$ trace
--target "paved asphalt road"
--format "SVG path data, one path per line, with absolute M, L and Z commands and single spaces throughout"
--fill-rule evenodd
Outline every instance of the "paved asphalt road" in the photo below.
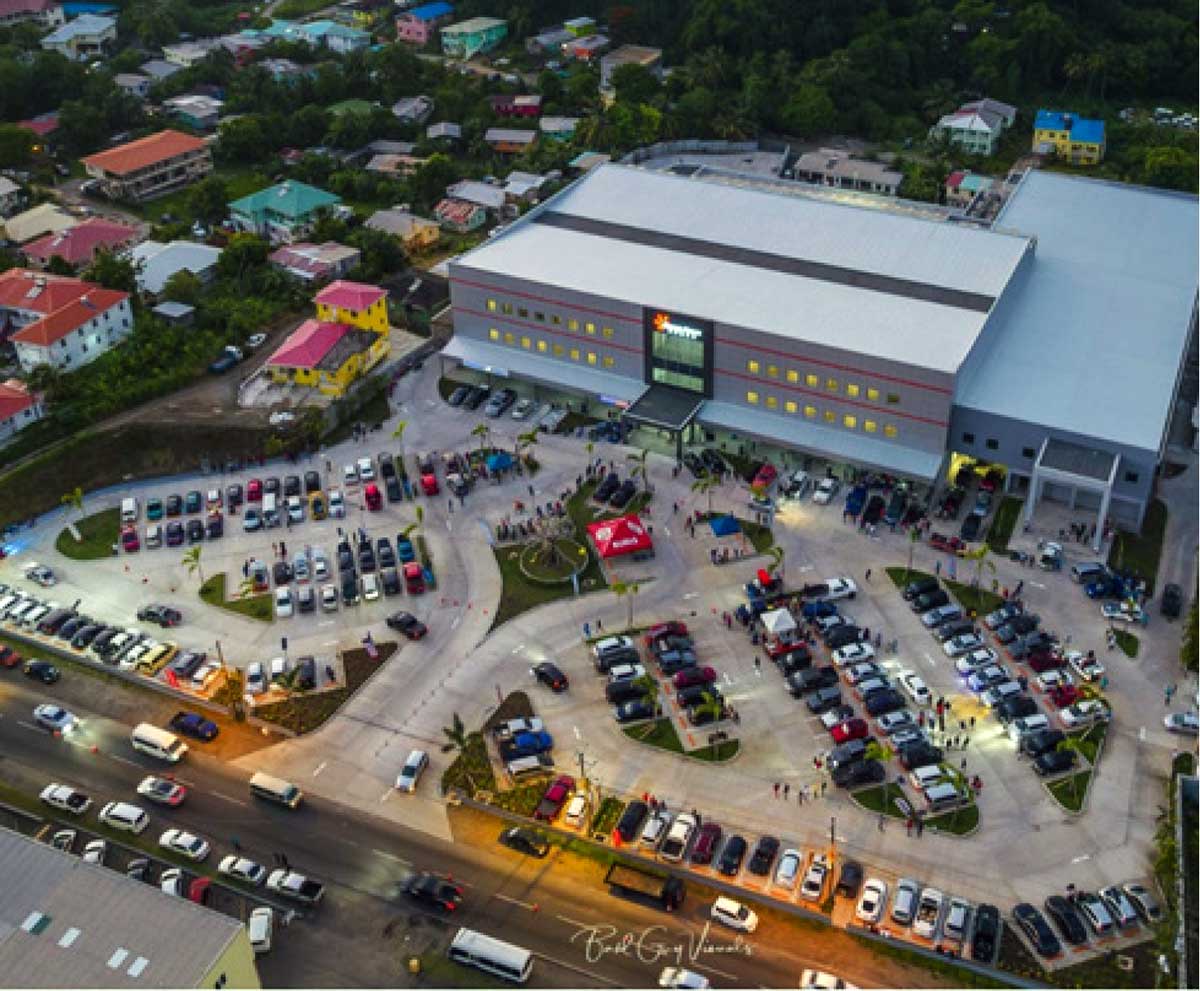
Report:
M 284 932 L 274 952 L 260 961 L 264 982 L 271 985 L 377 986 L 412 983 L 400 968 L 413 951 L 435 966 L 420 982 L 426 986 L 479 984 L 479 977 L 445 963 L 439 951 L 460 923 L 524 945 L 539 956 L 534 983 L 544 986 L 645 986 L 654 984 L 662 967 L 681 953 L 687 966 L 706 972 L 717 986 L 795 986 L 802 967 L 832 968 L 862 986 L 910 986 L 929 977 L 874 955 L 840 931 L 802 927 L 781 916 L 766 915 L 757 933 L 742 942 L 722 928 L 705 932 L 706 897 L 691 897 L 682 912 L 673 915 L 605 893 L 598 864 L 556 849 L 545 861 L 527 858 L 495 845 L 496 821 L 462 809 L 456 817 L 463 826 L 454 845 L 312 796 L 294 813 L 250 798 L 243 776 L 203 753 L 203 744 L 196 744 L 176 777 L 193 790 L 178 811 L 151 806 L 150 838 L 169 824 L 184 826 L 213 842 L 212 864 L 229 851 L 235 835 L 246 854 L 269 866 L 275 851 L 285 852 L 292 867 L 327 883 L 326 902 Z M 97 800 L 135 800 L 136 783 L 147 773 L 163 773 L 163 766 L 131 750 L 126 724 L 72 707 L 84 724 L 69 739 L 56 739 L 33 725 L 32 707 L 55 694 L 8 671 L 0 674 L 0 781 L 31 793 L 52 779 L 80 787 Z M 412 870 L 446 871 L 467 888 L 466 902 L 450 924 L 407 903 L 398 887 Z M 687 963 L 694 946 L 709 947 Z

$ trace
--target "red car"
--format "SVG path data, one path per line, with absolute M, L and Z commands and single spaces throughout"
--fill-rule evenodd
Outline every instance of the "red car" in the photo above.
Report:
M 425 495 L 431 496 L 439 494 L 439 486 L 436 476 L 432 473 L 423 473 L 420 480 L 422 489 Z
M 136 527 L 128 526 L 121 531 L 121 541 L 124 551 L 128 553 L 137 552 L 140 548 L 140 541 Z
M 263 488 L 262 481 L 258 479 L 252 479 L 247 483 L 246 496 L 247 502 L 262 502 Z
M 1031 653 L 1023 660 L 1037 674 L 1063 667 L 1064 663 L 1062 657 L 1048 650 L 1038 650 Z
M 380 491 L 375 483 L 368 483 L 364 490 L 364 496 L 368 510 L 373 511 L 379 511 L 382 507 L 382 497 Z
M 751 488 L 767 489 L 776 480 L 778 473 L 776 468 L 769 462 L 765 462 L 759 469 L 754 477 Z
M 647 647 L 652 646 L 655 641 L 666 636 L 687 636 L 688 628 L 685 623 L 678 621 L 669 621 L 654 625 L 647 630 L 644 636 L 644 642 Z
M 852 718 L 834 726 L 831 730 L 831 734 L 835 743 L 840 744 L 854 740 L 866 738 L 869 734 L 869 727 L 865 720 L 858 718 Z
M 570 796 L 575 784 L 574 779 L 570 776 L 564 775 L 557 778 L 549 787 L 534 812 L 534 818 L 539 820 L 552 821 L 556 818 L 562 807 Z
M 0 648 L 0 667 L 9 668 L 13 668 L 17 666 L 21 663 L 22 659 L 21 655 L 9 646 L 4 646 Z
M 796 653 L 807 656 L 809 652 L 806 643 L 798 641 L 777 640 L 767 645 L 766 649 L 769 657 L 776 659 L 782 656 L 792 653 Z
M 716 671 L 710 667 L 690 667 L 680 671 L 673 677 L 673 684 L 676 689 L 682 689 L 697 685 L 709 684 L 715 681 L 717 677 Z
M 1080 699 L 1080 692 L 1078 687 L 1074 685 L 1060 685 L 1047 692 L 1047 696 L 1058 709 L 1066 708 L 1072 705 Z
M 710 864 L 722 837 L 722 827 L 718 824 L 709 820 L 700 827 L 691 855 L 691 863 L 696 864 Z
M 188 898 L 195 903 L 203 905 L 207 905 L 210 897 L 211 879 L 204 877 L 193 879 L 190 884 L 188 891 Z
M 948 537 L 939 533 L 932 533 L 929 538 L 929 543 L 934 549 L 957 555 L 961 554 L 967 549 L 967 545 L 960 538 L 952 536 Z

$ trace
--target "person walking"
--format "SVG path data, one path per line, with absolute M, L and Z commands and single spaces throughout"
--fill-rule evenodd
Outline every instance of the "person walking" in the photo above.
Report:
M 779 797 L 780 784 L 776 781 L 773 786 L 774 795 L 775 799 Z
M 785 801 L 789 798 L 790 790 L 790 783 L 785 783 L 783 787 L 783 796 Z
M 871 568 L 867 568 L 864 575 L 866 582 L 870 582 L 871 578 L 872 570 Z
M 822 797 L 824 797 L 826 793 L 828 781 L 822 779 L 821 784 L 821 790 L 820 792 Z
M 906 835 L 911 837 L 913 829 L 913 820 L 910 815 L 906 820 Z
M 603 632 L 603 627 L 602 620 L 598 617 L 596 621 L 596 626 L 597 632 Z
M 877 824 L 878 831 L 881 833 L 885 831 L 885 813 L 880 813 L 878 817 Z
M 591 630 L 589 622 L 583 622 L 583 630 L 585 639 L 591 639 Z
M 798 804 L 802 806 L 804 803 L 805 797 L 807 790 L 807 786 L 802 785 L 798 789 L 797 796 L 798 794 Z
M 754 664 L 756 673 L 761 673 L 761 656 L 756 655 L 754 659 Z
M 935 562 L 935 576 L 940 577 L 941 569 L 941 561 L 940 559 Z

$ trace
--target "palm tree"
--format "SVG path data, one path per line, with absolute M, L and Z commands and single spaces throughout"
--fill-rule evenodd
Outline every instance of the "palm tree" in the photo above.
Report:
M 719 477 L 713 474 L 709 474 L 695 480 L 691 486 L 692 491 L 706 494 L 708 515 L 712 516 L 712 491 L 720 485 L 721 481 Z
M 630 474 L 635 477 L 641 476 L 643 490 L 647 493 L 651 492 L 647 466 L 648 449 L 643 449 L 640 454 L 627 454 L 627 460 L 635 463 L 631 469 Z
M 628 614 L 627 629 L 633 629 L 633 619 L 634 597 L 640 590 L 639 584 L 615 581 L 610 585 L 611 589 L 618 598 L 625 597 L 628 607 Z
M 651 675 L 647 673 L 635 679 L 632 684 L 642 692 L 638 699 L 652 707 L 656 719 L 648 722 L 641 733 L 642 739 L 654 729 L 659 711 L 659 697 L 660 687 L 658 681 Z
M 986 569 L 994 575 L 996 571 L 995 565 L 990 559 L 991 549 L 985 542 L 975 551 L 969 553 L 966 557 L 976 563 L 975 576 L 973 582 L 976 593 L 976 605 L 978 611 L 979 599 L 979 590 L 981 585 L 982 573 Z
M 784 578 L 784 564 L 786 553 L 784 549 L 777 545 L 773 545 L 766 550 L 766 554 L 772 558 L 769 570 L 773 570 L 778 569 L 779 576 L 781 580 Z
M 887 744 L 871 738 L 867 743 L 864 753 L 864 759 L 869 760 L 876 760 L 884 764 L 888 763 L 894 755 L 892 748 Z
M 487 446 L 490 450 L 491 445 L 490 438 L 490 428 L 487 423 L 481 422 L 472 429 L 471 435 L 479 438 L 480 442 L 479 451 L 482 456 L 484 449 L 484 440 L 487 439 Z
M 471 785 L 473 792 L 476 787 L 475 783 L 467 767 L 467 751 L 470 744 L 470 737 L 459 714 L 455 712 L 452 717 L 452 726 L 442 728 L 447 741 L 440 747 L 443 753 L 456 753 L 456 760 L 460 759 L 464 760 L 464 774 Z
M 706 715 L 712 715 L 714 721 L 718 721 L 723 717 L 725 710 L 724 704 L 710 691 L 706 690 L 701 693 L 701 701 L 693 707 L 692 712 L 698 717 Z M 715 760 L 718 742 L 715 738 L 716 734 L 713 734 L 712 755 Z
M 537 443 L 539 438 L 539 433 L 536 427 L 535 428 L 520 434 L 516 438 L 514 445 L 514 459 L 519 463 L 521 462 L 522 454 Z
M 404 468 L 404 454 L 403 437 L 409 422 L 401 420 L 397 424 L 392 433 L 392 438 L 398 442 L 399 448 L 399 453 L 400 471 L 403 477 L 407 477 L 407 473 Z
M 1064 752 L 1073 752 L 1081 761 L 1086 761 L 1087 753 L 1080 736 L 1071 735 L 1066 737 L 1057 744 L 1056 750 Z M 1073 804 L 1078 805 L 1079 801 L 1078 790 L 1080 774 L 1072 772 L 1071 779 L 1071 785 Z
M 194 574 L 198 575 L 201 586 L 205 585 L 205 581 L 201 564 L 202 547 L 199 544 L 190 548 L 183 556 L 182 561 L 187 570 L 189 575 Z
M 84 494 L 82 489 L 79 486 L 61 496 L 60 503 L 65 506 L 72 506 L 80 515 L 81 521 L 83 517 L 83 504 Z M 75 540 L 80 543 L 82 536 L 74 522 L 70 522 L 68 526 Z

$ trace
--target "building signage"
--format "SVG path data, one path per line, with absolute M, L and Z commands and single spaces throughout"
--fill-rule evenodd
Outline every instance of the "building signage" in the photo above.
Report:
M 652 324 L 656 333 L 661 333 L 694 341 L 703 339 L 705 333 L 699 328 L 679 321 L 666 312 L 659 311 L 652 314 Z

